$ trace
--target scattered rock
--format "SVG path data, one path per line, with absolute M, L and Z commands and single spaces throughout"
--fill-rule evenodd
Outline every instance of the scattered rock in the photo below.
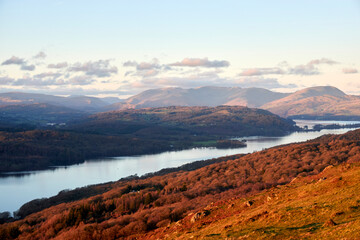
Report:
M 323 169 L 323 173 L 324 172 L 334 167 L 333 165 L 330 165 L 326 167 Z
M 326 222 L 325 222 L 323 226 L 325 227 L 329 227 L 337 225 L 332 219 L 330 219 Z
M 248 202 L 247 200 L 244 204 L 248 207 L 252 206 L 254 202 L 250 200 Z
M 321 182 L 327 179 L 326 177 L 323 177 L 319 179 L 318 182 Z
M 224 226 L 224 229 L 228 229 L 232 227 L 232 225 L 228 225 Z
M 232 203 L 228 205 L 228 209 L 232 208 L 233 206 L 234 208 L 234 203 Z
M 209 215 L 210 213 L 210 211 L 208 210 L 204 210 L 199 212 L 198 212 L 194 214 L 190 221 L 193 223 Z
M 292 179 L 290 183 L 295 183 L 293 182 L 297 181 L 298 178 L 296 177 Z
M 344 214 L 344 213 L 342 210 L 341 212 L 337 212 L 332 214 L 331 217 L 336 217 Z

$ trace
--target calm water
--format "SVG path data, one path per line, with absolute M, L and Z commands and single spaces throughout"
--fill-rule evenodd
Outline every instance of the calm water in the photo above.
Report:
M 55 195 L 60 191 L 64 189 L 72 189 L 88 185 L 113 181 L 134 174 L 141 175 L 159 170 L 163 168 L 175 167 L 195 161 L 240 153 L 248 153 L 279 145 L 309 140 L 328 133 L 338 134 L 346 132 L 352 129 L 341 129 L 337 130 L 323 130 L 320 132 L 311 132 L 293 133 L 284 137 L 251 137 L 247 138 L 247 148 L 231 149 L 199 148 L 194 149 L 170 152 L 166 152 L 158 154 L 127 157 L 108 158 L 104 159 L 87 161 L 82 164 L 56 168 L 51 170 L 24 172 L 21 174 L 10 174 L 0 177 L 0 212 L 5 211 L 15 211 L 23 204 L 29 201 L 37 198 L 48 197 Z M 307 125 L 312 124 L 309 120 Z

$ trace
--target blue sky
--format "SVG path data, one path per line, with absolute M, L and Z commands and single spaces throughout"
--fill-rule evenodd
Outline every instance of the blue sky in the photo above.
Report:
M 243 87 L 263 87 L 278 91 L 290 91 L 316 85 L 332 85 L 352 94 L 360 94 L 360 30 L 360 1 L 341 0 L 333 1 L 225 1 L 136 1 L 72 1 L 0 0 L 0 91 L 28 91 L 61 95 L 78 94 L 125 97 L 150 88 L 165 87 L 197 87 L 207 85 Z

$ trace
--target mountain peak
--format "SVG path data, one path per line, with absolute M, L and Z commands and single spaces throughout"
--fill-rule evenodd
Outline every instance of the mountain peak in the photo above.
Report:
M 335 87 L 329 86 L 318 86 L 314 87 L 311 87 L 300 90 L 293 94 L 300 95 L 303 97 L 309 97 L 322 96 L 327 95 L 337 97 L 343 97 L 347 95 L 342 91 Z

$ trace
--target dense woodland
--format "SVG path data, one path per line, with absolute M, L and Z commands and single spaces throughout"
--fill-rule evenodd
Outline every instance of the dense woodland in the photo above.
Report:
M 221 139 L 237 136 L 266 135 L 283 135 L 289 132 L 297 130 L 293 121 L 281 118 L 264 110 L 252 109 L 241 107 L 224 107 L 173 107 L 137 110 L 128 110 L 98 114 L 71 121 L 66 125 L 42 128 L 37 124 L 29 125 L 23 124 L 19 125 L 10 122 L 0 123 L 0 172 L 43 169 L 52 166 L 67 165 L 80 163 L 87 159 L 107 157 L 156 153 L 168 150 L 176 150 L 199 146 L 242 147 L 243 143 L 225 143 Z M 51 113 L 51 108 L 46 107 L 48 116 L 54 117 Z M 36 108 L 42 108 L 42 105 L 36 105 Z
M 220 106 L 218 107 L 170 107 L 139 109 L 131 109 L 120 111 L 108 112 L 92 115 L 85 119 L 73 123 L 72 127 L 78 131 L 90 131 L 98 133 L 113 134 L 134 134 L 137 136 L 147 137 L 154 136 L 161 138 L 167 138 L 177 131 L 184 132 L 188 134 L 226 136 L 253 136 L 257 135 L 268 136 L 280 136 L 298 129 L 293 121 L 282 118 L 265 110 L 236 106 Z
M 360 146 L 360 129 L 341 135 L 328 135 L 307 142 L 276 147 L 212 164 L 193 171 L 178 171 L 159 176 L 150 176 L 146 178 L 135 178 L 110 184 L 111 190 L 86 199 L 61 204 L 31 215 L 12 223 L 5 223 L 0 228 L 0 235 L 3 239 L 20 237 L 26 239 L 59 237 L 63 239 L 109 239 L 129 237 L 140 237 L 156 229 L 161 229 L 186 217 L 189 213 L 193 213 L 216 201 L 251 195 L 262 190 L 288 183 L 296 177 L 302 177 L 317 174 L 324 170 L 327 166 L 343 163 L 359 162 Z M 208 215 L 205 211 L 202 215 Z

